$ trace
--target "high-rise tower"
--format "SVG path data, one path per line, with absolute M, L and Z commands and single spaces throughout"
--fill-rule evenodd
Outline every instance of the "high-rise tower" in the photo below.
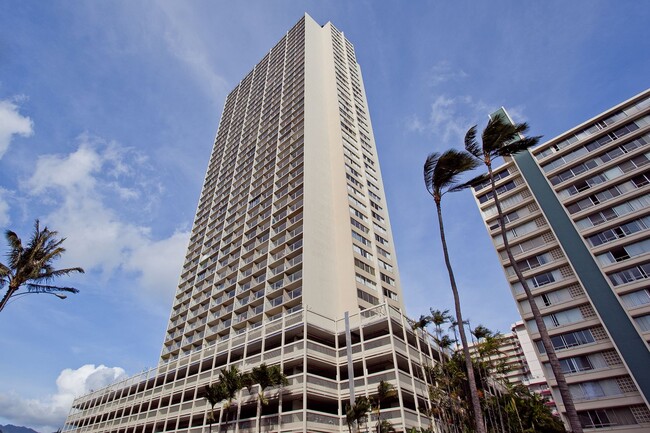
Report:
M 205 385 L 215 382 L 221 370 L 232 365 L 245 372 L 262 363 L 280 366 L 289 379 L 289 385 L 271 393 L 268 406 L 264 406 L 261 423 L 266 432 L 346 432 L 345 404 L 355 397 L 374 395 L 381 380 L 393 384 L 398 398 L 382 409 L 382 419 L 389 420 L 398 430 L 431 425 L 426 413 L 430 405 L 424 366 L 433 364 L 439 356 L 428 334 L 413 331 L 403 314 L 404 307 L 382 181 L 360 69 L 351 43 L 331 23 L 321 26 L 305 15 L 227 96 L 202 190 L 189 245 L 157 368 L 75 400 L 65 431 L 144 433 L 167 431 L 197 433 L 207 431 L 209 406 L 203 397 Z M 221 431 L 245 432 L 256 431 L 256 392 L 243 389 L 230 410 L 216 406 Z
M 529 151 L 522 152 L 495 170 L 496 187 L 505 215 L 507 234 L 516 260 L 534 294 L 555 348 L 583 425 L 587 429 L 614 427 L 621 432 L 649 431 L 650 425 L 650 351 L 648 345 L 650 336 L 650 89 Z M 487 183 L 474 188 L 477 202 L 499 255 L 528 331 L 535 342 L 550 386 L 557 384 L 550 369 L 529 304 L 504 252 L 496 211 Z M 562 401 L 554 388 L 555 403 L 563 410 Z M 504 111 L 495 114 L 508 117 Z
M 336 317 L 385 302 L 401 310 L 403 305 L 384 192 L 360 69 L 351 43 L 330 22 L 322 27 L 307 18 L 294 27 L 258 64 L 227 97 L 198 206 L 187 254 L 169 323 L 162 359 L 170 359 L 216 339 L 224 339 L 307 305 L 314 311 L 329 317 Z

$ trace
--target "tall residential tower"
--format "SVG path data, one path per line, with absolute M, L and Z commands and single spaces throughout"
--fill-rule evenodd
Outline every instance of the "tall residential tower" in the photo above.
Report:
M 650 163 L 650 89 L 529 151 L 522 152 L 495 170 L 496 189 L 504 209 L 507 233 L 514 256 L 534 294 L 559 358 L 583 426 L 587 429 L 615 427 L 617 432 L 640 432 L 650 430 L 650 349 Z M 504 251 L 492 193 L 486 183 L 475 188 L 477 202 L 500 258 L 528 331 L 535 342 L 560 412 L 564 409 L 527 300 Z M 508 117 L 504 110 L 494 114 Z
M 197 433 L 207 431 L 209 406 L 203 397 L 204 386 L 215 382 L 222 369 L 233 365 L 246 372 L 262 363 L 280 366 L 289 379 L 289 385 L 271 393 L 269 404 L 263 407 L 262 430 L 279 432 L 346 432 L 345 404 L 356 396 L 373 396 L 381 380 L 395 385 L 398 399 L 383 409 L 382 419 L 390 420 L 399 431 L 431 424 L 425 413 L 430 406 L 424 368 L 439 357 L 429 335 L 414 332 L 403 315 L 404 307 L 384 192 L 361 74 L 351 43 L 331 23 L 321 26 L 305 15 L 227 96 L 209 163 L 158 366 L 142 374 L 76 399 L 64 430 L 82 432 L 147 433 L 167 431 Z M 235 406 L 214 417 L 222 420 L 219 431 L 256 432 L 256 389 L 238 393 Z

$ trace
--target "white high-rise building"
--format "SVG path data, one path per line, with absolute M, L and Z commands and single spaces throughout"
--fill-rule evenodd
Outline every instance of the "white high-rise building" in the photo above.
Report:
M 399 398 L 384 408 L 382 418 L 390 420 L 398 431 L 431 424 L 424 412 L 430 407 L 424 370 L 438 356 L 428 335 L 414 332 L 403 315 L 404 306 L 383 186 L 360 69 L 351 43 L 330 23 L 320 26 L 306 14 L 227 96 L 207 171 L 158 366 L 152 370 L 75 400 L 65 431 L 131 433 L 207 431 L 208 406 L 203 396 L 204 386 L 216 381 L 221 369 L 234 365 L 244 372 L 262 363 L 280 366 L 289 379 L 289 386 L 273 391 L 268 405 L 263 407 L 262 426 L 264 431 L 347 432 L 344 413 L 351 396 L 373 396 L 381 380 L 394 384 Z M 256 431 L 256 391 L 243 390 L 218 429 L 239 432 Z
M 549 332 L 584 429 L 610 429 L 620 432 L 648 432 L 650 426 L 650 185 L 650 89 L 639 94 L 546 142 L 532 150 L 519 153 L 494 170 L 497 190 L 505 216 L 507 235 L 519 268 L 528 282 Z M 475 187 L 475 197 L 504 269 L 528 332 L 533 341 L 560 412 L 564 409 L 530 306 L 504 251 L 493 195 L 486 183 Z M 507 114 L 502 111 L 494 114 L 507 118 Z

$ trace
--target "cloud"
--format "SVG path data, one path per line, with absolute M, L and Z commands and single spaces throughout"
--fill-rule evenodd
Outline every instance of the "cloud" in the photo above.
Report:
M 463 79 L 469 76 L 466 72 L 461 69 L 454 69 L 449 61 L 445 60 L 442 60 L 431 68 L 429 82 L 430 86 L 436 86 L 443 83 L 450 81 L 458 81 Z
M 119 367 L 107 367 L 103 365 L 96 366 L 92 364 L 88 364 L 76 369 L 63 369 L 56 380 L 57 390 L 55 394 L 37 399 L 28 399 L 20 397 L 14 392 L 0 394 L 0 412 L 4 418 L 17 425 L 26 425 L 41 431 L 53 431 L 60 427 L 62 427 L 69 412 L 74 398 L 100 388 L 107 386 L 116 381 L 126 377 L 125 371 Z
M 214 101 L 219 101 L 227 87 L 227 81 L 218 73 L 209 55 L 215 51 L 212 47 L 208 48 L 205 44 L 197 35 L 196 27 L 199 20 L 194 12 L 180 3 L 160 3 L 159 7 L 165 16 L 168 25 L 164 34 L 164 39 L 170 53 L 187 66 L 201 84 L 205 86 Z
M 6 226 L 10 223 L 9 210 L 9 205 L 5 198 L 9 191 L 0 187 L 0 226 Z
M 33 121 L 28 117 L 23 116 L 18 112 L 20 107 L 10 100 L 0 100 L 0 160 L 8 149 L 14 135 L 18 135 L 27 137 L 33 134 Z
M 466 132 L 472 125 L 476 124 L 477 119 L 487 119 L 487 115 L 495 109 L 484 102 L 475 100 L 470 96 L 458 96 L 452 97 L 443 95 L 439 95 L 430 105 L 430 111 L 427 119 L 423 120 L 417 115 L 411 116 L 406 122 L 406 128 L 411 131 L 421 133 L 431 134 L 437 137 L 441 141 L 441 145 L 448 146 L 458 146 L 462 141 Z
M 488 115 L 496 110 L 500 106 L 496 104 L 490 104 L 467 95 L 455 96 L 439 95 L 430 105 L 430 113 L 424 119 L 417 115 L 412 115 L 406 119 L 405 126 L 408 131 L 435 136 L 442 147 L 458 147 L 462 145 L 467 130 L 472 126 L 477 124 L 480 130 L 487 121 Z M 507 107 L 508 112 L 515 122 L 521 122 L 525 121 L 524 107 L 520 106 Z
M 35 196 L 50 204 L 52 210 L 42 220 L 67 238 L 66 243 L 67 252 L 63 259 L 65 266 L 81 266 L 87 271 L 98 271 L 106 281 L 120 271 L 133 272 L 142 288 L 162 299 L 174 290 L 189 237 L 189 232 L 178 231 L 166 238 L 154 239 L 150 228 L 136 222 L 159 195 L 160 189 L 145 156 L 132 149 L 85 134 L 79 138 L 79 147 L 68 155 L 46 155 L 39 157 L 33 174 L 22 186 L 31 196 Z

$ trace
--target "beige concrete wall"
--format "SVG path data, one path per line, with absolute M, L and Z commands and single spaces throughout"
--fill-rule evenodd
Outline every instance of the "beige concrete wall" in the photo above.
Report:
M 336 88 L 331 38 L 329 24 L 322 27 L 307 15 L 305 26 L 305 88 L 304 201 L 303 296 L 304 302 L 311 310 L 330 317 L 341 317 L 345 311 L 358 311 L 354 273 L 347 194 Z

